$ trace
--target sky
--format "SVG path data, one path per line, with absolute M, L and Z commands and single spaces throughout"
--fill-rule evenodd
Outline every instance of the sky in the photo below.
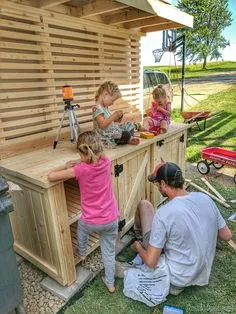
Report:
M 160 63 L 155 63 L 154 57 L 152 51 L 156 49 L 161 48 L 162 44 L 162 32 L 153 32 L 148 34 L 142 38 L 141 42 L 141 46 L 142 56 L 141 58 L 143 65 L 175 65 L 175 61 L 177 64 L 181 63 L 174 59 L 173 53 L 165 52 Z M 229 8 L 232 13 L 233 20 L 231 25 L 224 30 L 223 34 L 226 39 L 230 40 L 230 46 L 226 47 L 222 52 L 222 59 L 226 61 L 236 61 L 236 0 L 228 0 L 229 4 Z M 172 4 L 176 5 L 177 0 L 172 0 Z

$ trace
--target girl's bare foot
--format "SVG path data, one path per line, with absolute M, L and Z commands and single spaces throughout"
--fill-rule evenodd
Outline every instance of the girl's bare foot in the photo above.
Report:
M 128 143 L 132 145 L 138 145 L 140 143 L 140 139 L 136 137 L 131 137 Z
M 160 134 L 166 133 L 167 131 L 167 129 L 165 128 L 160 128 Z
M 103 282 L 107 288 L 110 293 L 114 293 L 115 291 L 115 287 L 113 286 L 108 286 L 106 282 L 105 277 L 102 277 Z

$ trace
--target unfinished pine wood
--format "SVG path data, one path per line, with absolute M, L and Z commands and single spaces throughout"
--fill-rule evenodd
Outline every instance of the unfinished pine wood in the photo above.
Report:
M 162 161 L 167 162 L 173 162 L 177 164 L 182 170 L 185 175 L 185 153 L 186 149 L 187 129 L 174 133 L 166 138 L 158 140 L 155 144 L 152 145 L 151 150 L 151 160 L 150 167 L 152 173 L 157 163 Z M 155 208 L 160 202 L 161 202 L 163 198 L 155 185 L 151 184 L 150 188 L 151 190 L 151 201 Z M 172 126 L 170 124 L 170 129 Z
M 125 218 L 128 224 L 133 221 L 135 211 L 137 207 L 138 203 L 141 199 L 149 199 L 149 195 L 145 195 L 146 191 L 145 186 L 150 184 L 146 180 L 146 176 L 149 172 L 150 150 L 150 146 L 129 154 L 117 159 L 117 165 L 123 165 L 123 170 L 118 177 L 118 201 L 120 210 Z
M 9 158 L 0 161 L 0 173 L 11 181 L 19 184 L 22 190 L 13 194 L 13 199 L 15 210 L 11 216 L 11 221 L 15 238 L 15 245 L 16 251 L 63 285 L 70 285 L 75 279 L 75 264 L 80 262 L 78 255 L 78 249 L 76 235 L 76 224 L 81 215 L 81 204 L 78 183 L 74 180 L 68 180 L 64 182 L 48 182 L 47 175 L 50 169 L 64 165 L 68 160 L 80 160 L 76 146 L 65 140 L 59 142 L 55 151 L 52 146 L 33 151 Z M 180 142 L 181 136 L 189 127 L 185 124 L 172 124 L 167 133 L 151 139 L 141 139 L 140 145 L 126 145 L 120 146 L 115 149 L 105 150 L 105 154 L 112 160 L 113 188 L 121 214 L 121 218 L 126 218 L 125 232 L 131 227 L 134 221 L 134 216 L 138 203 L 142 199 L 152 200 L 154 206 L 156 205 L 155 200 L 159 197 L 157 189 L 153 190 L 153 186 L 147 181 L 147 177 L 151 172 L 156 161 L 161 157 L 168 161 L 173 161 L 184 167 L 184 154 L 179 154 L 177 149 L 185 149 L 185 145 L 181 148 L 182 142 Z M 88 255 L 99 246 L 99 238 L 93 235 L 89 240 Z M 123 171 L 115 177 L 115 165 L 123 165 Z M 164 144 L 160 147 L 156 143 L 164 140 Z M 178 160 L 181 156 L 182 160 Z
M 68 217 L 64 186 L 63 183 L 60 183 L 47 190 L 47 194 L 45 196 L 45 202 L 47 202 L 48 210 L 51 210 L 52 214 L 52 221 L 48 225 L 49 231 L 51 223 L 55 229 L 55 241 L 54 246 L 57 250 L 58 259 L 56 263 L 59 274 L 60 277 L 56 280 L 61 280 L 63 285 L 70 285 L 75 281 L 76 277 L 75 264 L 74 265 L 73 252 L 69 229 Z
M 70 228 L 71 234 L 71 238 L 73 247 L 73 251 L 75 262 L 75 264 L 77 264 L 82 261 L 81 260 L 79 256 L 78 246 L 77 235 L 77 223 L 74 223 Z M 89 235 L 87 246 L 87 256 L 93 252 L 93 251 L 99 247 L 100 243 L 99 239 L 99 235 L 95 233 L 93 233 Z
M 67 180 L 69 181 L 65 181 L 64 184 L 66 199 L 68 215 L 69 223 L 70 225 L 77 221 L 81 217 L 81 213 L 80 194 L 78 184 L 76 180 Z
M 62 274 L 59 254 L 58 249 L 60 245 L 56 238 L 56 226 L 52 211 L 50 211 L 45 197 L 45 191 L 40 192 L 36 187 L 36 191 L 33 184 L 29 189 L 25 184 L 23 180 L 18 181 L 18 183 L 22 189 L 22 190 L 12 195 L 14 204 L 16 204 L 14 212 L 10 215 L 14 238 L 14 246 L 16 251 L 52 277 L 61 283 L 65 285 L 65 279 Z
M 62 86 L 70 84 L 74 87 L 74 100 L 80 104 L 80 108 L 76 112 L 82 131 L 92 127 L 92 113 L 91 108 L 94 103 L 94 96 L 97 89 L 103 81 L 112 79 L 118 84 L 124 96 L 110 109 L 115 110 L 120 109 L 127 113 L 137 113 L 140 102 L 139 77 L 140 68 L 139 63 L 139 44 L 140 34 L 124 30 L 118 32 L 116 26 L 112 32 L 112 27 L 107 28 L 100 24 L 95 27 L 96 23 L 77 18 L 70 18 L 56 13 L 52 15 L 46 10 L 35 8 L 20 4 L 16 7 L 10 0 L 0 3 L 1 14 L 0 55 L 2 61 L 0 65 L 1 92 L 0 97 L 0 114 L 1 120 L 0 139 L 2 147 L 0 158 L 20 153 L 17 147 L 21 147 L 21 151 L 28 151 L 48 144 L 48 141 L 42 141 L 43 137 L 53 140 L 58 128 L 64 107 L 62 100 Z M 68 128 L 66 123 L 62 130 L 62 136 L 68 134 Z M 135 115 L 140 121 L 141 115 Z

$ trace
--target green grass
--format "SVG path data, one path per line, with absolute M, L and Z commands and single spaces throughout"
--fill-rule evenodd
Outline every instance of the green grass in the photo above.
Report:
M 225 242 L 218 241 L 217 246 L 216 257 L 210 279 L 209 285 L 204 287 L 191 287 L 187 288 L 178 296 L 168 296 L 166 302 L 154 308 L 148 308 L 145 304 L 126 298 L 123 294 L 123 280 L 119 279 L 116 283 L 117 290 L 114 295 L 110 295 L 102 283 L 100 275 L 81 293 L 75 297 L 65 308 L 58 313 L 73 314 L 92 314 L 109 314 L 113 313 L 126 314 L 153 314 L 162 313 L 164 304 L 185 308 L 186 313 L 196 314 L 199 313 L 236 313 L 236 300 L 235 296 L 236 292 L 235 280 L 236 276 L 236 255 L 232 248 Z M 229 188 L 225 188 L 219 185 L 215 181 L 210 181 L 226 199 L 231 199 L 235 192 L 235 187 Z M 119 256 L 119 260 L 129 260 L 133 255 L 129 247 Z M 224 217 L 226 220 L 235 209 L 229 209 L 219 206 Z M 231 229 L 236 233 L 236 223 L 227 223 Z M 196 183 L 201 185 L 201 181 Z
M 202 64 L 190 65 L 186 65 L 185 72 L 185 77 L 187 78 L 198 77 L 207 76 L 207 75 L 216 73 L 225 72 L 236 71 L 236 62 L 211 62 L 207 64 L 207 69 L 205 70 L 202 69 Z M 181 66 L 176 66 L 178 67 L 172 66 L 145 66 L 144 69 L 146 69 L 159 70 L 164 72 L 169 75 L 170 72 L 170 80 L 174 80 L 181 77 Z
M 214 112 L 221 111 L 206 122 L 206 129 L 202 131 L 198 130 L 197 126 L 193 127 L 191 132 L 189 132 L 188 137 L 188 143 L 187 148 L 186 157 L 189 162 L 196 162 L 201 158 L 200 153 L 200 149 L 207 147 L 220 147 L 226 149 L 232 150 L 236 150 L 236 85 L 227 90 L 211 95 L 205 100 L 201 101 L 197 106 L 192 107 L 190 111 L 209 111 Z M 177 122 L 183 121 L 179 110 L 175 109 L 173 111 L 172 119 Z M 201 121 L 201 126 L 203 123 Z M 188 111 L 187 109 L 184 111 Z

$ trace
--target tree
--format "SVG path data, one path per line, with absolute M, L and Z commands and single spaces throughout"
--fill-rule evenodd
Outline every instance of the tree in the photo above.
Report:
M 179 0 L 177 6 L 181 10 L 194 16 L 194 24 L 193 29 L 186 28 L 178 31 L 178 36 L 181 36 L 185 31 L 186 37 L 186 57 L 191 62 L 203 61 L 203 69 L 205 69 L 207 64 L 207 58 L 210 57 L 210 60 L 214 59 L 218 59 L 222 57 L 221 51 L 230 44 L 229 40 L 225 39 L 222 34 L 222 31 L 227 27 L 231 25 L 232 19 L 232 14 L 228 7 L 228 0 Z M 182 51 L 178 54 L 182 55 Z

